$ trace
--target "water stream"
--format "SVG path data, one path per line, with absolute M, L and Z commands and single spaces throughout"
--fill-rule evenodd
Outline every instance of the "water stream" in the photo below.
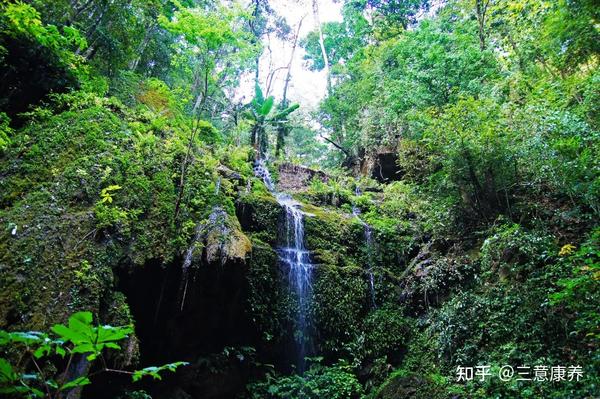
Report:
M 277 250 L 280 262 L 287 268 L 289 285 L 298 300 L 294 338 L 296 346 L 296 363 L 297 371 L 303 372 L 306 366 L 305 357 L 311 355 L 310 312 L 310 298 L 312 294 L 312 271 L 314 266 L 311 262 L 309 251 L 305 248 L 304 237 L 304 218 L 305 214 L 300 208 L 300 204 L 292 198 L 289 194 L 276 192 L 275 187 L 264 161 L 260 160 L 255 163 L 254 172 L 265 184 L 285 211 L 285 217 L 280 245 Z
M 215 190 L 214 195 L 217 196 L 219 194 L 221 185 L 221 177 L 219 176 L 216 181 L 215 186 Z
M 367 254 L 366 253 L 367 263 L 367 269 L 369 286 L 371 305 L 373 308 L 377 308 L 376 301 L 373 268 L 374 264 L 373 257 L 374 253 L 373 236 L 372 227 L 360 218 L 361 211 L 356 205 L 352 205 L 352 213 L 360 222 L 363 226 L 365 243 Z M 355 195 L 359 197 L 362 193 L 358 185 L 355 190 Z
M 190 276 L 190 270 L 194 257 L 194 253 L 198 244 L 202 242 L 206 237 L 206 235 L 211 228 L 217 228 L 221 229 L 221 234 L 225 236 L 228 232 L 227 227 L 222 223 L 226 217 L 225 211 L 219 206 L 214 206 L 207 220 L 199 223 L 196 226 L 195 233 L 192 241 L 186 252 L 182 266 L 182 271 L 180 287 L 181 298 L 180 303 L 180 311 L 183 311 L 187 294 Z M 220 183 L 216 186 L 220 188 Z
M 183 311 L 184 306 L 188 288 L 189 278 L 189 270 L 192 263 L 195 248 L 197 244 L 200 240 L 203 233 L 203 226 L 201 223 L 197 223 L 196 229 L 194 237 L 186 253 L 182 267 L 181 285 L 180 289 L 181 295 L 180 307 L 180 311 Z

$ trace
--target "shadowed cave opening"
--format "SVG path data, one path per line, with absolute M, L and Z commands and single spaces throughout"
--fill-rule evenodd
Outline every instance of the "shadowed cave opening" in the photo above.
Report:
M 176 374 L 165 373 L 162 381 L 152 381 L 149 377 L 140 383 L 131 384 L 130 377 L 111 373 L 99 374 L 92 385 L 85 390 L 84 397 L 94 399 L 116 395 L 124 389 L 133 390 L 145 389 L 154 398 L 172 398 L 174 394 L 182 398 L 229 398 L 243 390 L 251 370 L 250 359 L 241 359 L 235 356 L 218 356 L 227 348 L 239 348 L 256 346 L 258 333 L 245 311 L 248 291 L 244 265 L 236 262 L 193 265 L 188 276 L 189 281 L 184 304 L 181 309 L 182 291 L 182 273 L 179 259 L 165 267 L 153 260 L 142 267 L 128 267 L 116 271 L 117 288 L 126 295 L 135 323 L 135 333 L 139 340 L 140 361 L 136 369 L 178 361 L 190 362 L 188 366 L 180 368 Z M 219 363 L 219 371 L 215 373 L 214 366 Z

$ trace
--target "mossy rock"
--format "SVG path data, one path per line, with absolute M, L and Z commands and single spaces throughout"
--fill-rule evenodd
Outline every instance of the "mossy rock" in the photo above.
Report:
M 254 235 L 249 235 L 253 250 L 249 258 L 249 267 L 247 275 L 250 290 L 248 308 L 252 319 L 262 334 L 262 340 L 266 342 L 279 340 L 284 332 L 287 308 L 285 304 L 285 293 L 282 286 L 277 253 L 270 245 L 262 241 Z
M 272 195 L 267 193 L 250 193 L 239 197 L 236 203 L 236 213 L 243 231 L 248 232 L 263 232 L 262 240 L 274 246 L 277 241 L 277 234 L 279 221 L 282 214 L 282 210 L 280 206 Z
M 362 321 L 367 312 L 368 296 L 368 283 L 361 270 L 355 267 L 341 268 L 334 265 L 321 264 L 316 267 L 313 278 L 313 294 L 312 303 L 315 326 L 317 326 L 321 344 L 321 349 L 327 354 L 332 354 L 340 350 L 354 340 L 360 332 Z
M 4 277 L 0 285 L 0 328 L 9 325 L 13 328 L 43 330 L 53 323 L 65 321 L 68 314 L 80 310 L 91 310 L 98 313 L 102 294 L 112 287 L 113 279 L 111 268 L 117 264 L 118 259 L 107 256 L 110 252 L 89 238 L 94 230 L 94 218 L 91 212 L 68 213 L 65 208 L 55 201 L 40 201 L 40 196 L 30 195 L 14 207 L 0 213 L 0 220 L 4 226 L 11 225 L 17 227 L 13 235 L 13 229 L 3 229 L 0 235 L 4 246 L 0 262 L 0 268 Z
M 323 250 L 335 251 L 344 256 L 355 255 L 357 249 L 361 244 L 363 240 L 362 231 L 349 215 L 309 205 L 304 205 L 302 209 L 306 214 L 304 219 L 305 239 L 307 248 L 312 251 Z
M 224 212 L 217 207 L 218 211 L 212 213 L 209 219 L 215 219 L 214 223 L 208 226 L 208 230 L 206 234 L 206 240 L 204 248 L 207 262 L 212 263 L 218 260 L 223 264 L 230 261 L 238 263 L 245 263 L 252 249 L 252 245 L 250 239 L 240 230 L 240 226 L 237 220 Z M 219 217 L 212 217 L 218 213 Z
M 106 324 L 114 326 L 123 326 L 134 325 L 135 321 L 132 314 L 125 295 L 120 292 L 112 291 L 103 298 L 100 317 Z M 113 357 L 115 364 L 122 368 L 138 364 L 140 357 L 139 339 L 135 334 L 131 334 L 121 345 L 123 351 L 110 353 Z
M 178 178 L 187 149 L 186 132 L 174 125 L 161 132 L 155 131 L 151 120 L 131 110 L 110 106 L 105 99 L 95 98 L 88 104 L 80 104 L 75 108 L 65 105 L 56 110 L 49 108 L 13 134 L 11 146 L 0 159 L 0 169 L 5 173 L 0 182 L 0 222 L 4 227 L 0 233 L 0 269 L 4 277 L 0 282 L 0 327 L 8 326 L 12 329 L 46 330 L 52 324 L 65 321 L 72 312 L 84 309 L 100 315 L 100 322 L 108 322 L 110 298 L 114 292 L 113 269 L 140 267 L 150 262 L 169 264 L 188 247 L 192 230 L 185 226 L 206 217 L 214 206 L 221 206 L 230 216 L 234 214 L 232 183 L 223 177 L 220 192 L 213 187 L 219 176 L 217 170 L 219 164 L 210 147 L 198 141 L 188 167 L 177 219 L 175 208 L 178 198 Z M 234 218 L 233 239 L 224 247 L 229 257 L 244 259 L 251 245 Z

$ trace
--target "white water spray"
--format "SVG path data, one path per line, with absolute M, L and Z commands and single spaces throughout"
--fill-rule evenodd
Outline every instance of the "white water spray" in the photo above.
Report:
M 280 261 L 287 268 L 289 284 L 297 298 L 298 304 L 298 311 L 296 317 L 296 329 L 295 340 L 297 348 L 297 365 L 299 373 L 305 370 L 305 357 L 310 355 L 310 349 L 311 339 L 309 330 L 310 300 L 312 288 L 311 282 L 314 266 L 311 262 L 309 252 L 304 245 L 304 218 L 305 214 L 300 208 L 300 204 L 288 194 L 276 192 L 275 187 L 264 161 L 260 160 L 255 163 L 254 172 L 265 184 L 285 211 L 285 217 L 283 229 L 284 236 L 280 238 L 281 244 L 277 251 Z

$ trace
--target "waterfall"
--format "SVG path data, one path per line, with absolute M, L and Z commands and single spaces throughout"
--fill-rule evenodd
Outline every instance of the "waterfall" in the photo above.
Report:
M 255 163 L 253 171 L 254 171 L 255 176 L 259 177 L 264 183 L 270 192 L 275 193 L 275 187 L 265 162 L 263 159 L 258 159 Z
M 361 221 L 363 225 L 364 229 L 365 244 L 367 249 L 367 270 L 369 282 L 369 288 L 371 300 L 371 304 L 373 308 L 377 307 L 376 303 L 375 294 L 374 280 L 373 267 L 373 245 L 372 230 L 371 226 L 366 223 Z
M 300 203 L 294 200 L 289 194 L 276 192 L 269 172 L 264 162 L 260 160 L 255 163 L 254 171 L 255 175 L 263 180 L 265 184 L 285 211 L 285 218 L 283 228 L 283 237 L 280 237 L 280 245 L 277 250 L 279 261 L 287 269 L 289 285 L 298 300 L 298 311 L 296 315 L 296 330 L 294 336 L 296 347 L 297 369 L 301 374 L 305 369 L 305 357 L 311 354 L 310 313 L 310 298 L 312 294 L 312 271 L 315 266 L 311 263 L 310 254 L 304 243 L 304 213 L 300 208 Z
M 221 182 L 221 177 L 219 176 L 216 181 L 215 186 L 215 190 L 214 194 L 215 196 L 219 194 L 220 190 Z
M 197 224 L 194 236 L 192 241 L 186 252 L 182 266 L 182 271 L 180 287 L 181 296 L 180 311 L 183 311 L 188 288 L 189 278 L 189 272 L 193 259 L 195 250 L 198 243 L 204 240 L 210 228 L 218 226 L 222 229 L 222 234 L 226 235 L 228 231 L 227 227 L 221 224 L 226 216 L 226 212 L 219 206 L 214 206 L 207 220 Z
M 363 221 L 360 217 L 361 211 L 356 205 L 352 205 L 352 214 L 357 217 L 360 222 L 363 226 L 365 243 L 367 254 L 367 268 L 371 305 L 373 308 L 377 308 L 376 302 L 374 282 L 373 265 L 373 252 L 374 248 L 373 244 L 372 229 L 370 225 Z M 362 195 L 362 191 L 361 191 L 359 186 L 357 185 L 355 189 L 355 195 L 358 196 Z
M 182 292 L 181 296 L 180 311 L 182 311 L 184 306 L 188 287 L 189 277 L 189 269 L 191 265 L 193 259 L 193 255 L 196 245 L 201 238 L 203 231 L 203 227 L 201 223 L 198 223 L 193 240 L 187 250 L 182 267 L 181 287 L 180 290 Z
M 309 323 L 312 272 L 313 266 L 311 262 L 309 253 L 306 249 L 304 243 L 304 236 L 303 213 L 299 208 L 300 204 L 286 194 L 277 194 L 277 201 L 285 209 L 285 217 L 283 246 L 277 249 L 280 261 L 287 267 L 289 284 L 298 298 L 298 311 L 296 317 L 296 330 L 295 339 L 297 347 L 297 365 L 299 373 L 305 370 L 305 358 L 309 353 L 310 340 Z

